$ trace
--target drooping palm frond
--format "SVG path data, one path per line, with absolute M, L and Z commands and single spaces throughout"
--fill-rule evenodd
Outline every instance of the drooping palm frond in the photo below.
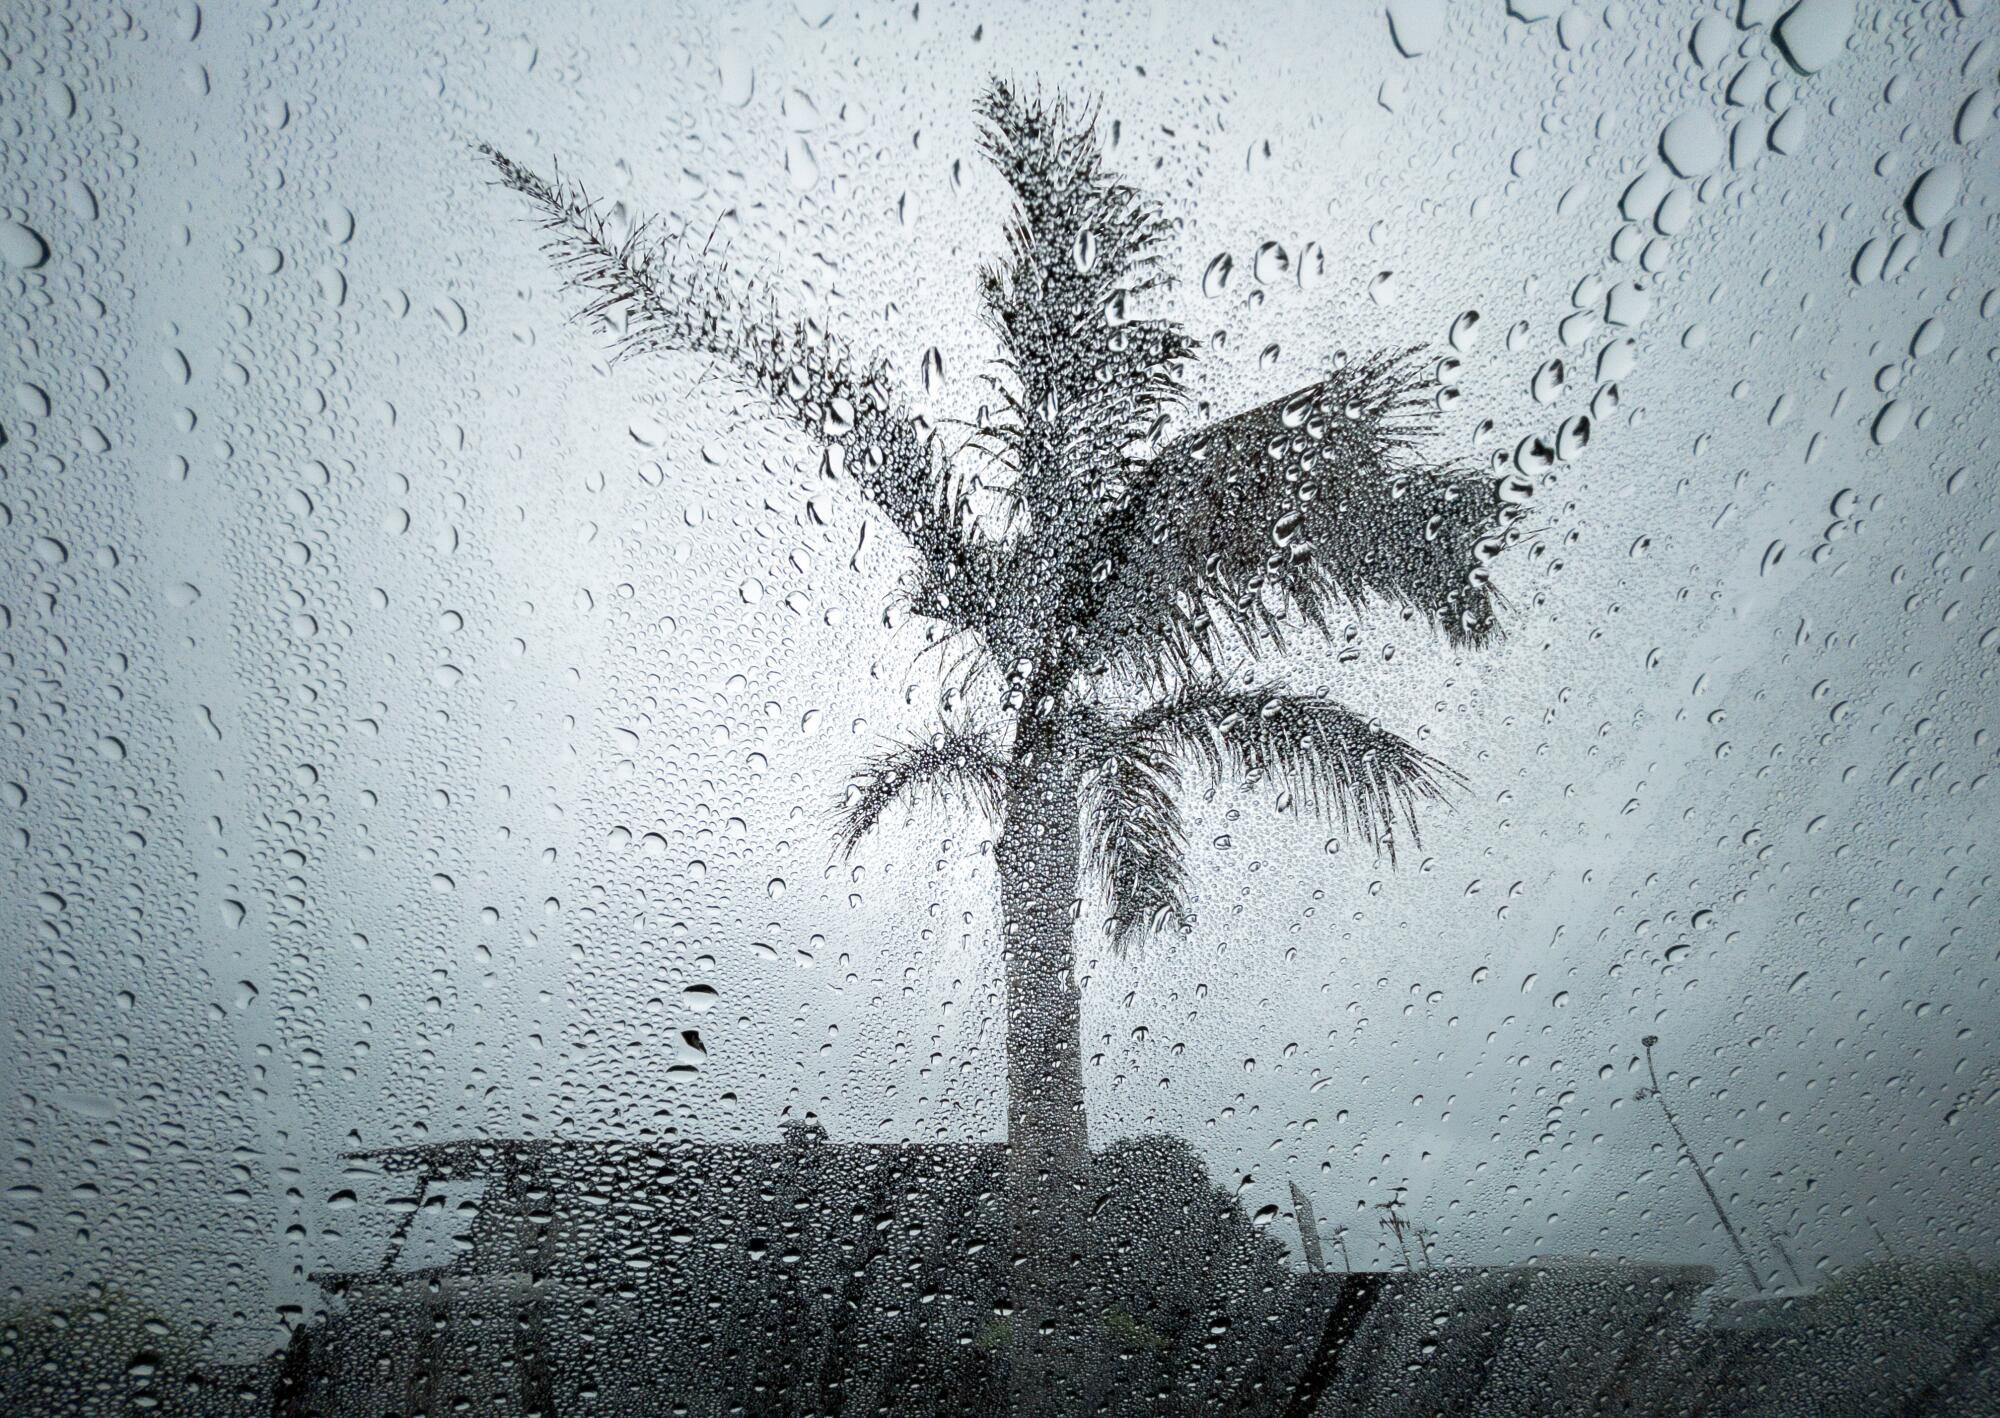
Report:
M 1185 832 L 1177 801 L 1183 780 L 1171 755 L 1144 737 L 1113 731 L 1100 742 L 1101 757 L 1085 779 L 1082 795 L 1086 860 L 1100 875 L 1110 909 L 1109 925 L 1115 942 L 1121 946 L 1167 924 L 1185 925 L 1189 919 Z
M 1445 789 L 1461 781 L 1452 770 L 1397 735 L 1329 698 L 1289 694 L 1281 689 L 1232 689 L 1216 679 L 1191 684 L 1164 701 L 1133 714 L 1124 730 L 1129 741 L 1198 768 L 1218 784 L 1226 776 L 1269 778 L 1295 802 L 1355 835 L 1366 837 L 1394 861 L 1399 830 L 1420 843 L 1417 814 L 1420 804 L 1444 801 Z
M 1477 644 L 1496 632 L 1497 600 L 1484 566 L 1500 549 L 1500 498 L 1489 476 L 1457 464 L 1434 462 L 1425 452 L 1436 414 L 1412 355 L 1406 352 L 1346 364 L 1290 396 L 1209 425 L 1162 448 L 1118 509 L 1104 519 L 1076 576 L 1084 606 L 1074 636 L 1081 665 L 1122 667 L 1160 685 L 1215 666 L 1227 630 L 1255 650 L 1260 637 L 1281 643 L 1286 621 L 1294 616 L 1324 634 L 1339 610 L 1384 602 L 1436 625 L 1454 643 Z
M 1140 316 L 1139 299 L 1166 280 L 1157 266 L 1172 225 L 1157 204 L 1106 170 L 1095 116 L 1058 98 L 1043 101 L 996 80 L 982 104 L 982 150 L 1014 192 L 1017 206 L 1007 229 L 1007 256 L 982 272 L 982 295 L 1011 383 L 1001 391 L 1006 410 L 982 432 L 1015 471 L 1014 497 L 1040 537 L 1081 529 L 1101 501 L 1120 492 L 1139 466 L 1131 450 L 1183 396 L 1179 368 L 1195 349 L 1175 321 Z
M 545 234 L 545 251 L 564 283 L 586 298 L 578 318 L 612 326 L 614 359 L 680 351 L 712 358 L 826 448 L 830 470 L 843 472 L 910 542 L 923 564 L 912 602 L 919 612 L 971 626 L 963 616 L 993 599 L 991 592 L 967 593 L 997 574 L 973 549 L 974 537 L 963 493 L 954 490 L 948 459 L 893 394 L 884 362 L 859 363 L 837 337 L 812 322 L 782 320 L 767 294 L 648 219 L 623 232 L 580 184 L 561 175 L 545 178 L 488 145 L 477 149 L 494 165 L 500 185 L 526 198 Z
M 939 730 L 926 740 L 899 745 L 864 762 L 837 808 L 835 833 L 842 855 L 850 855 L 898 798 L 913 807 L 916 795 L 925 795 L 934 802 L 967 804 L 993 818 L 999 815 L 1004 798 L 1006 766 L 986 731 L 947 728 Z

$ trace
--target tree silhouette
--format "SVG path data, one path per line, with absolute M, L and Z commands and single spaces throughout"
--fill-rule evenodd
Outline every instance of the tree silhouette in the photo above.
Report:
M 998 350 L 997 398 L 957 448 L 907 408 L 885 362 L 864 360 L 819 323 L 781 317 L 769 291 L 649 222 L 622 233 L 577 182 L 539 175 L 488 148 L 502 184 L 532 204 L 557 271 L 587 299 L 581 317 L 611 326 L 617 356 L 693 353 L 720 365 L 823 447 L 825 459 L 900 532 L 914 559 L 907 600 L 959 649 L 960 700 L 981 709 L 862 764 L 839 815 L 838 844 L 850 852 L 894 804 L 932 796 L 971 805 L 996 825 L 1005 976 L 1010 1198 L 1017 1256 L 1059 1267 L 1076 1249 L 1064 1232 L 1064 1197 L 1088 1159 L 1074 955 L 1085 868 L 1102 884 L 1108 929 L 1120 945 L 1191 920 L 1182 793 L 1229 777 L 1275 782 L 1284 798 L 1389 851 L 1455 775 L 1401 737 L 1325 695 L 1232 682 L 1224 656 L 1282 648 L 1289 628 L 1329 636 L 1336 616 L 1379 603 L 1470 647 L 1495 635 L 1497 598 L 1484 568 L 1507 542 L 1508 513 L 1489 475 L 1427 452 L 1436 407 L 1414 351 L 1336 360 L 1318 382 L 1189 432 L 1175 431 L 1196 346 L 1177 322 L 1148 308 L 1171 283 L 1161 264 L 1173 226 L 1158 204 L 1107 170 L 1092 111 L 994 82 L 982 103 L 982 149 L 1015 196 L 1004 256 L 980 273 L 980 295 Z

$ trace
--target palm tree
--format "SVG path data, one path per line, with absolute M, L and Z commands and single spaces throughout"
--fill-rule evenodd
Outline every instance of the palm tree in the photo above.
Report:
M 1507 543 L 1513 502 L 1480 470 L 1426 454 L 1437 406 L 1414 351 L 1336 360 L 1323 378 L 1286 396 L 1185 432 L 1177 428 L 1196 345 L 1175 320 L 1148 309 L 1171 284 L 1161 264 L 1173 226 L 1158 204 L 1107 170 L 1092 111 L 994 83 L 982 102 L 982 150 L 1014 193 L 1003 256 L 980 273 L 980 296 L 998 348 L 996 398 L 955 448 L 898 393 L 886 362 L 864 360 L 820 322 L 782 318 L 768 292 L 648 222 L 623 232 L 575 181 L 543 177 L 489 148 L 501 184 L 530 202 L 557 270 L 586 300 L 581 317 L 611 326 L 618 356 L 692 353 L 724 368 L 821 447 L 827 470 L 844 476 L 908 544 L 907 602 L 957 652 L 955 701 L 978 707 L 862 764 L 839 812 L 838 845 L 850 853 L 896 803 L 938 797 L 974 807 L 995 825 L 1005 973 L 1010 1203 L 1016 1255 L 1058 1265 L 1067 1255 L 1062 1202 L 1088 1159 L 1075 953 L 1085 868 L 1100 886 L 1114 944 L 1186 926 L 1191 919 L 1183 791 L 1234 776 L 1278 785 L 1283 799 L 1390 851 L 1455 775 L 1403 738 L 1326 695 L 1231 680 L 1224 660 L 1284 646 L 1288 628 L 1328 636 L 1338 615 L 1376 603 L 1433 627 L 1458 647 L 1494 636 L 1498 603 L 1485 566 Z

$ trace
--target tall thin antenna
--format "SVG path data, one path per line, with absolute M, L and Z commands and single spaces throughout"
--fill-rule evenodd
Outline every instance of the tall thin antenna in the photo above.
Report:
M 1672 1110 L 1661 1091 L 1653 1057 L 1653 1047 L 1660 1041 L 1655 1034 L 1642 1037 L 1651 1084 L 1650 1096 L 1658 1102 L 1680 1147 L 1682 1156 L 1691 1164 L 1725 1232 L 1749 1277 L 1756 1292 L 1761 1293 L 1764 1287 L 1760 1276 L 1736 1229 L 1729 1219 L 1704 1167 L 1693 1151 Z M 1647 1091 L 1642 1090 L 1640 1098 L 1647 1096 Z
M 1376 1204 L 1376 1208 L 1386 1213 L 1381 1224 L 1393 1233 L 1400 1247 L 1405 1271 L 1414 1270 L 1406 1240 L 1407 1223 L 1395 1209 L 1401 1204 L 1400 1197 L 1392 1197 L 1389 1201 Z

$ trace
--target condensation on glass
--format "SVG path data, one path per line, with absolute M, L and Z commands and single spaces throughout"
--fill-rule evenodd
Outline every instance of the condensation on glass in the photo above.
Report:
M 25 1414 L 1563 1413 L 1928 1415 L 2000 1412 L 1995 740 L 2000 7 L 1968 0 L 1488 0 L 1114 9 L 849 4 L 28 4 L 0 17 L 0 791 L 6 1116 L 0 1410 Z

